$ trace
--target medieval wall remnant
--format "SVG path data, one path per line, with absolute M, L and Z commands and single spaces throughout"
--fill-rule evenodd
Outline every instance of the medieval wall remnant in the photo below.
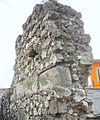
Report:
M 35 6 L 32 13 L 24 24 L 23 27 L 23 34 L 18 36 L 16 43 L 16 62 L 14 68 L 15 73 L 10 91 L 10 99 L 9 106 L 10 112 L 8 117 L 6 111 L 7 111 L 6 106 L 3 106 L 3 117 L 7 119 L 16 120 L 86 120 L 86 115 L 91 112 L 91 102 L 88 100 L 85 87 L 87 86 L 87 81 L 89 73 L 89 69 L 92 62 L 92 55 L 91 48 L 89 45 L 90 39 L 91 39 L 89 35 L 84 33 L 84 27 L 83 29 L 84 24 L 81 19 L 81 13 L 79 13 L 67 5 L 63 5 L 59 3 L 51 1 L 48 1 L 43 4 L 39 4 Z M 4 102 L 7 99 L 3 99 Z

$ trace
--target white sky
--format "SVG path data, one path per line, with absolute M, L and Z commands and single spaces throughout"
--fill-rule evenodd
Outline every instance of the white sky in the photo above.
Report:
M 0 87 L 3 88 L 10 87 L 11 81 L 12 83 L 13 73 L 13 68 L 15 61 L 15 42 L 18 35 L 22 33 L 22 25 L 26 20 L 28 16 L 32 13 L 33 8 L 37 3 L 41 3 L 42 0 L 0 0 Z M 91 42 L 90 44 L 92 47 L 93 51 L 94 59 L 100 59 L 100 53 L 99 55 L 100 47 L 99 43 L 100 25 L 100 0 L 59 0 L 59 2 L 70 6 L 79 12 L 83 13 L 82 14 L 82 19 L 84 23 L 85 33 L 86 33 L 90 34 L 91 38 Z

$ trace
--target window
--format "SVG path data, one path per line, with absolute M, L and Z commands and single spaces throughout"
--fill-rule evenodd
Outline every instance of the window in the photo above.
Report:
M 100 67 L 97 67 L 96 69 L 97 79 L 99 83 L 100 81 Z

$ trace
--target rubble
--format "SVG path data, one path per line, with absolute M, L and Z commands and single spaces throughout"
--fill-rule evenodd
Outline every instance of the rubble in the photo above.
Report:
M 43 4 L 39 4 L 35 6 L 32 13 L 24 24 L 23 27 L 23 34 L 19 35 L 16 41 L 16 62 L 14 66 L 14 74 L 13 81 L 11 86 L 10 95 L 10 103 L 8 99 L 2 99 L 6 102 L 8 100 L 10 112 L 8 116 L 7 110 L 8 112 L 7 105 L 3 106 L 3 117 L 7 120 L 9 119 L 14 120 L 85 120 L 87 115 L 90 111 L 88 109 L 89 105 L 87 101 L 87 96 L 85 88 L 87 85 L 90 65 L 92 64 L 92 52 L 91 48 L 89 44 L 90 40 L 91 39 L 89 35 L 84 33 L 84 25 L 81 19 L 81 14 L 70 7 L 56 2 L 48 1 Z

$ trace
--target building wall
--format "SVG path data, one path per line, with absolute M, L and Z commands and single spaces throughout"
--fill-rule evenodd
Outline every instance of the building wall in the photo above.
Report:
M 83 23 L 81 20 L 81 13 L 79 13 L 67 5 L 63 5 L 52 0 L 51 0 L 43 4 L 39 4 L 35 6 L 32 13 L 28 18 L 23 27 L 23 34 L 18 36 L 16 43 L 16 62 L 14 67 L 14 71 L 15 71 L 13 80 L 9 94 L 9 100 L 7 95 L 2 98 L 2 113 L 4 120 L 63 120 L 85 120 L 87 114 L 91 112 L 90 106 L 91 106 L 90 102 L 87 98 L 86 90 L 85 88 L 88 83 L 89 69 L 93 59 L 92 54 L 91 48 L 89 45 L 90 39 L 91 39 L 89 35 L 84 33 Z
M 97 60 L 98 61 L 94 61 L 91 67 L 91 72 L 90 70 L 91 75 L 91 79 L 93 87 L 98 88 L 100 88 L 100 74 L 98 73 L 99 71 L 100 66 L 100 62 Z M 98 69 L 98 72 L 97 70 Z
M 91 100 L 92 100 L 93 104 L 93 106 L 92 107 L 95 115 L 99 115 L 100 113 L 100 89 L 93 88 L 89 88 L 91 89 L 88 89 L 88 95 Z

